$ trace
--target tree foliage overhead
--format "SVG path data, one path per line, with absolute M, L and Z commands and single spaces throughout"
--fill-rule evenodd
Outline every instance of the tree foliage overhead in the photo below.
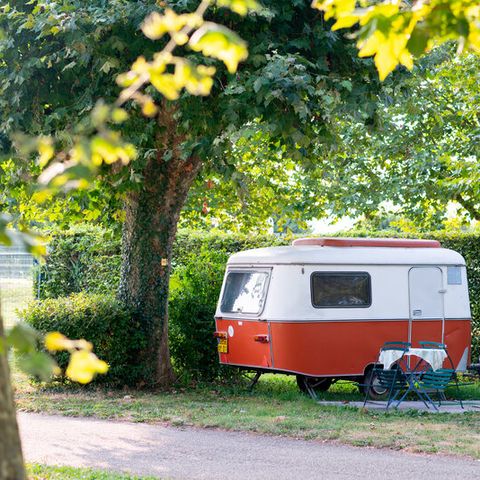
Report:
M 227 228 L 238 226 L 235 217 L 242 218 L 240 224 L 248 228 L 284 211 L 286 218 L 319 216 L 343 211 L 348 203 L 348 189 L 345 203 L 336 195 L 326 199 L 336 181 L 332 175 L 348 180 L 356 164 L 328 154 L 324 149 L 325 143 L 335 146 L 341 140 L 332 136 L 340 107 L 347 115 L 339 118 L 358 129 L 350 134 L 360 135 L 365 123 L 371 124 L 376 109 L 369 64 L 356 60 L 351 44 L 345 40 L 343 31 L 330 32 L 321 15 L 314 15 L 304 2 L 264 2 L 266 8 L 244 20 L 221 6 L 228 6 L 238 13 L 244 13 L 256 3 L 240 0 L 217 3 L 207 20 L 219 20 L 250 41 L 250 58 L 235 76 L 229 75 L 228 69 L 218 69 L 213 86 L 214 99 L 196 99 L 185 93 L 180 99 L 184 106 L 175 114 L 184 118 L 180 123 L 194 140 L 182 142 L 185 157 L 193 151 L 207 161 L 203 177 L 192 190 L 183 223 L 209 226 L 220 223 Z M 164 19 L 155 13 L 158 9 L 153 1 L 131 2 L 118 0 L 110 2 L 10 2 L 0 12 L 0 23 L 7 35 L 0 45 L 0 72 L 2 119 L 1 143 L 4 151 L 9 152 L 11 133 L 20 130 L 41 135 L 55 134 L 56 147 L 65 149 L 89 129 L 87 120 L 78 125 L 78 119 L 86 118 L 100 96 L 113 103 L 119 91 L 111 80 L 120 72 L 141 70 L 141 62 L 131 67 L 132 62 L 140 56 L 150 62 L 167 40 L 161 36 L 179 27 L 196 23 L 190 12 L 198 6 L 198 2 L 170 1 L 167 6 L 173 8 Z M 378 68 L 378 56 L 398 56 L 398 45 L 404 45 L 410 58 L 447 39 L 456 38 L 464 46 L 475 49 L 478 10 L 469 0 L 433 1 L 421 6 L 398 2 L 354 2 L 337 0 L 329 2 L 314 2 L 313 6 L 325 10 L 325 18 L 336 17 L 334 28 L 353 26 L 359 45 L 375 38 L 382 50 L 374 57 Z M 26 220 L 65 223 L 65 210 L 76 220 L 115 222 L 123 220 L 122 201 L 125 191 L 141 183 L 142 160 L 154 154 L 156 122 L 141 117 L 135 106 L 125 130 L 127 139 L 139 147 L 139 161 L 131 167 L 113 175 L 110 168 L 102 168 L 103 176 L 90 182 L 91 192 L 80 191 L 53 202 L 45 192 L 32 195 L 28 177 L 39 173 L 39 168 L 16 158 L 2 165 L 3 208 L 12 211 L 21 209 Z M 154 108 L 146 99 L 160 99 L 149 87 L 139 98 L 143 109 Z M 172 63 L 177 80 L 185 85 L 185 64 L 178 60 Z M 253 160 L 261 158 L 271 175 L 262 175 Z M 185 62 L 199 63 L 197 55 L 181 50 Z M 337 173 L 325 166 L 321 158 L 328 158 L 340 169 Z M 469 194 L 464 194 L 464 203 L 473 212 Z M 358 100 L 364 103 L 363 116 L 358 116 Z M 43 144 L 43 152 L 46 156 L 51 145 Z M 319 180 L 316 188 L 308 178 Z M 149 39 L 140 32 L 141 24 Z M 37 209 L 39 198 L 45 203 Z M 354 203 L 359 203 L 356 190 Z M 313 157 L 317 168 L 311 167 Z M 255 221 L 253 212 L 260 213 Z
M 241 186 L 245 168 L 238 150 L 246 150 L 245 141 L 237 143 L 239 128 L 247 128 L 259 141 L 262 150 L 256 159 L 276 158 L 278 167 L 293 161 L 308 164 L 314 144 L 328 139 L 331 119 L 339 109 L 357 115 L 360 105 L 367 116 L 371 114 L 377 82 L 374 77 L 371 63 L 357 58 L 353 44 L 341 34 L 330 32 L 319 14 L 303 2 L 264 2 L 266 8 L 262 12 L 243 18 L 222 8 L 213 9 L 211 19 L 220 20 L 249 41 L 250 56 L 234 76 L 218 64 L 211 98 L 196 98 L 185 92 L 180 96 L 176 115 L 179 129 L 187 134 L 181 145 L 183 155 L 198 154 L 206 161 L 206 172 L 214 173 L 220 192 L 225 178 Z M 58 149 L 67 151 L 90 128 L 86 120 L 100 97 L 112 103 L 120 91 L 113 81 L 117 74 L 130 70 L 130 65 L 140 56 L 150 60 L 167 40 L 153 41 L 143 35 L 139 27 L 146 15 L 158 9 L 153 1 L 132 2 L 116 0 L 109 2 L 18 2 L 0 13 L 0 21 L 6 37 L 0 45 L 0 100 L 4 151 L 11 152 L 8 146 L 14 132 L 22 131 L 35 135 L 52 135 Z M 138 159 L 126 170 L 102 166 L 103 180 L 96 180 L 98 188 L 87 194 L 82 190 L 54 202 L 44 193 L 33 194 L 24 181 L 41 170 L 17 155 L 9 160 L 3 184 L 16 195 L 5 195 L 4 207 L 21 208 L 29 219 L 60 222 L 66 209 L 77 219 L 94 220 L 101 218 L 107 221 L 122 219 L 121 206 L 124 191 L 141 186 L 143 163 L 155 155 L 158 129 L 156 118 L 144 118 L 136 105 L 128 107 L 130 118 L 122 127 L 124 139 L 136 145 Z M 190 211 L 200 213 L 204 208 L 204 198 L 214 191 L 203 192 L 199 189 L 199 195 L 192 197 Z M 289 200 L 271 190 L 269 195 L 278 198 L 272 215 L 289 206 Z M 196 2 L 168 2 L 178 12 L 189 12 L 196 6 Z M 198 55 L 185 51 L 185 59 L 198 63 Z M 150 87 L 145 91 L 158 103 L 160 96 Z M 39 198 L 45 202 L 41 213 L 35 206 Z M 271 198 L 259 207 L 268 209 Z M 280 176 L 283 192 L 286 184 Z M 232 143 L 232 132 L 237 135 Z
M 58 2 L 20 2 L 0 13 L 0 24 L 6 35 L 0 46 L 0 88 L 3 96 L 13 96 L 15 115 L 2 131 L 11 138 L 16 128 L 38 136 L 40 181 L 50 188 L 80 188 L 91 181 L 91 164 L 101 173 L 107 189 L 124 200 L 123 257 L 119 296 L 132 310 L 150 343 L 140 353 L 146 361 L 145 381 L 167 384 L 171 379 L 167 338 L 168 281 L 173 242 L 181 209 L 198 171 L 204 168 L 234 177 L 238 156 L 227 154 L 238 141 L 238 130 L 255 125 L 266 135 L 268 150 L 280 148 L 286 158 L 308 167 L 318 138 L 327 138 L 331 120 L 337 111 L 368 110 L 378 86 L 372 62 L 358 59 L 352 41 L 328 30 L 321 17 L 302 1 L 264 1 L 264 9 L 241 19 L 233 5 L 245 5 L 245 1 L 195 3 L 181 0 L 168 2 L 173 11 L 158 7 L 155 2 L 101 1 L 84 2 L 63 0 Z M 10 155 L 12 162 L 29 174 L 28 156 L 19 151 Z M 250 41 L 249 57 L 233 75 L 239 61 L 246 57 L 242 37 Z M 120 92 L 111 81 L 115 74 L 124 90 Z M 189 16 L 196 6 L 202 20 Z M 48 197 L 51 191 L 41 190 L 34 194 Z M 210 87 L 208 78 L 212 79 L 210 96 L 202 96 Z M 36 78 L 25 87 L 27 78 Z M 13 110 L 2 112 L 9 118 Z M 131 97 L 137 102 L 124 104 Z M 227 2 L 233 10 L 222 8 Z M 105 105 L 96 101 L 103 96 Z M 160 35 L 168 30 L 168 39 Z M 25 138 L 17 144 L 25 146 Z
M 467 218 L 478 220 L 480 203 L 478 159 L 480 155 L 478 137 L 480 130 L 478 115 L 480 98 L 478 88 L 480 77 L 480 59 L 474 55 L 455 57 L 450 47 L 438 49 L 418 63 L 411 74 L 396 84 L 386 83 L 383 87 L 374 119 L 371 123 L 358 122 L 348 118 L 337 118 L 337 142 L 323 150 L 323 166 L 306 179 L 306 189 L 319 185 L 318 195 L 327 199 L 326 207 L 339 216 L 348 215 L 352 218 L 363 215 L 369 218 L 396 215 L 414 221 L 418 228 L 429 229 L 441 227 L 446 218 L 449 204 L 456 201 Z M 326 165 L 335 166 L 328 170 Z

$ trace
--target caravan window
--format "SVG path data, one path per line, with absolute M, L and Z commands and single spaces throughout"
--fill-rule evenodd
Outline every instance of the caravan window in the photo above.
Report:
M 371 305 L 371 286 L 370 275 L 366 272 L 314 272 L 311 276 L 311 293 L 313 306 L 317 308 L 338 308 L 367 307 Z
M 259 314 L 263 307 L 266 291 L 268 276 L 268 272 L 250 271 L 233 271 L 228 273 L 225 284 L 221 305 L 221 311 L 228 313 Z

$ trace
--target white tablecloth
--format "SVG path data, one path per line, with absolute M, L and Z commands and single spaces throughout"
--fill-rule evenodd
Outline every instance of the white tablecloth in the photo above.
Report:
M 445 349 L 417 348 L 411 348 L 405 352 L 405 356 L 416 356 L 423 359 L 425 361 L 430 364 L 433 370 L 437 370 L 443 366 L 443 362 L 447 356 Z M 386 350 L 381 352 L 379 358 L 379 362 L 383 364 L 385 369 L 389 369 L 393 363 L 394 363 L 403 356 L 403 352 L 398 350 Z

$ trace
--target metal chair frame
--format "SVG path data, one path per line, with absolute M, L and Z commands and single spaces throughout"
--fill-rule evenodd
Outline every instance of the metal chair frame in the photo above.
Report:
M 441 348 L 446 352 L 448 361 L 449 361 L 451 368 L 449 369 L 442 368 L 435 371 L 429 369 L 420 377 L 419 382 L 420 386 L 425 390 L 432 390 L 438 395 L 438 405 L 440 408 L 442 400 L 447 401 L 445 394 L 445 390 L 452 381 L 455 384 L 458 394 L 460 394 L 458 378 L 456 370 L 452 359 L 448 351 L 446 344 L 432 341 L 418 341 L 422 348 Z M 464 409 L 463 403 L 459 395 L 458 401 L 460 404 L 462 409 Z M 436 388 L 437 385 L 440 388 Z
M 365 406 L 368 400 L 369 392 L 373 384 L 373 380 L 376 375 L 382 388 L 385 388 L 389 392 L 386 409 L 387 410 L 403 390 L 408 388 L 407 378 L 400 364 L 404 358 L 406 353 L 411 346 L 410 342 L 396 341 L 390 341 L 384 343 L 379 352 L 390 350 L 397 350 L 402 352 L 401 357 L 395 362 L 396 368 L 384 369 L 383 365 L 378 363 L 374 365 L 370 383 L 364 385 L 366 388 L 366 392 L 363 406 Z
M 444 349 L 452 369 L 440 369 L 433 371 L 428 363 L 421 358 L 412 369 L 409 363 L 404 365 L 405 354 L 411 346 L 410 342 L 392 341 L 384 344 L 379 352 L 387 350 L 398 350 L 403 352 L 402 356 L 391 366 L 395 368 L 384 369 L 382 364 L 375 364 L 371 378 L 372 380 L 366 387 L 366 393 L 363 406 L 367 404 L 369 391 L 373 384 L 373 378 L 377 378 L 382 388 L 388 389 L 389 393 L 387 401 L 386 411 L 394 402 L 397 409 L 410 392 L 414 392 L 427 408 L 433 407 L 437 412 L 442 400 L 446 402 L 445 390 L 453 380 L 459 393 L 459 385 L 455 367 L 445 344 L 431 341 L 419 341 L 421 348 Z M 431 396 L 432 391 L 438 395 L 438 408 Z M 464 408 L 462 401 L 459 397 L 460 406 Z

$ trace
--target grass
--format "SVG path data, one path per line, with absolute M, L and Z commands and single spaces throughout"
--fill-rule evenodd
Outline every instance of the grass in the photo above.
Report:
M 126 474 L 114 473 L 105 471 L 82 468 L 78 468 L 59 466 L 48 466 L 36 464 L 27 465 L 27 473 L 29 480 L 153 480 L 159 477 L 143 477 L 133 476 Z
M 480 459 L 480 412 L 469 412 L 461 414 L 433 414 L 415 411 L 383 412 L 336 406 L 321 406 L 298 392 L 294 378 L 280 375 L 265 375 L 252 393 L 246 392 L 245 383 L 231 386 L 225 385 L 205 385 L 194 388 L 180 388 L 166 392 L 108 392 L 94 389 L 38 388 L 28 384 L 17 371 L 15 378 L 17 405 L 20 410 L 72 416 L 82 416 L 138 422 L 162 423 L 174 426 L 190 426 L 262 433 L 323 441 L 330 441 L 353 445 L 406 450 L 412 452 L 436 453 L 464 455 Z M 322 398 L 329 400 L 358 400 L 362 398 L 353 384 L 337 383 Z M 463 397 L 480 399 L 480 384 L 464 388 Z
M 25 308 L 32 299 L 33 301 L 33 287 L 31 279 L 20 279 L 0 278 L 0 286 L 1 312 L 5 327 L 11 327 L 17 320 L 17 316 L 16 311 Z

